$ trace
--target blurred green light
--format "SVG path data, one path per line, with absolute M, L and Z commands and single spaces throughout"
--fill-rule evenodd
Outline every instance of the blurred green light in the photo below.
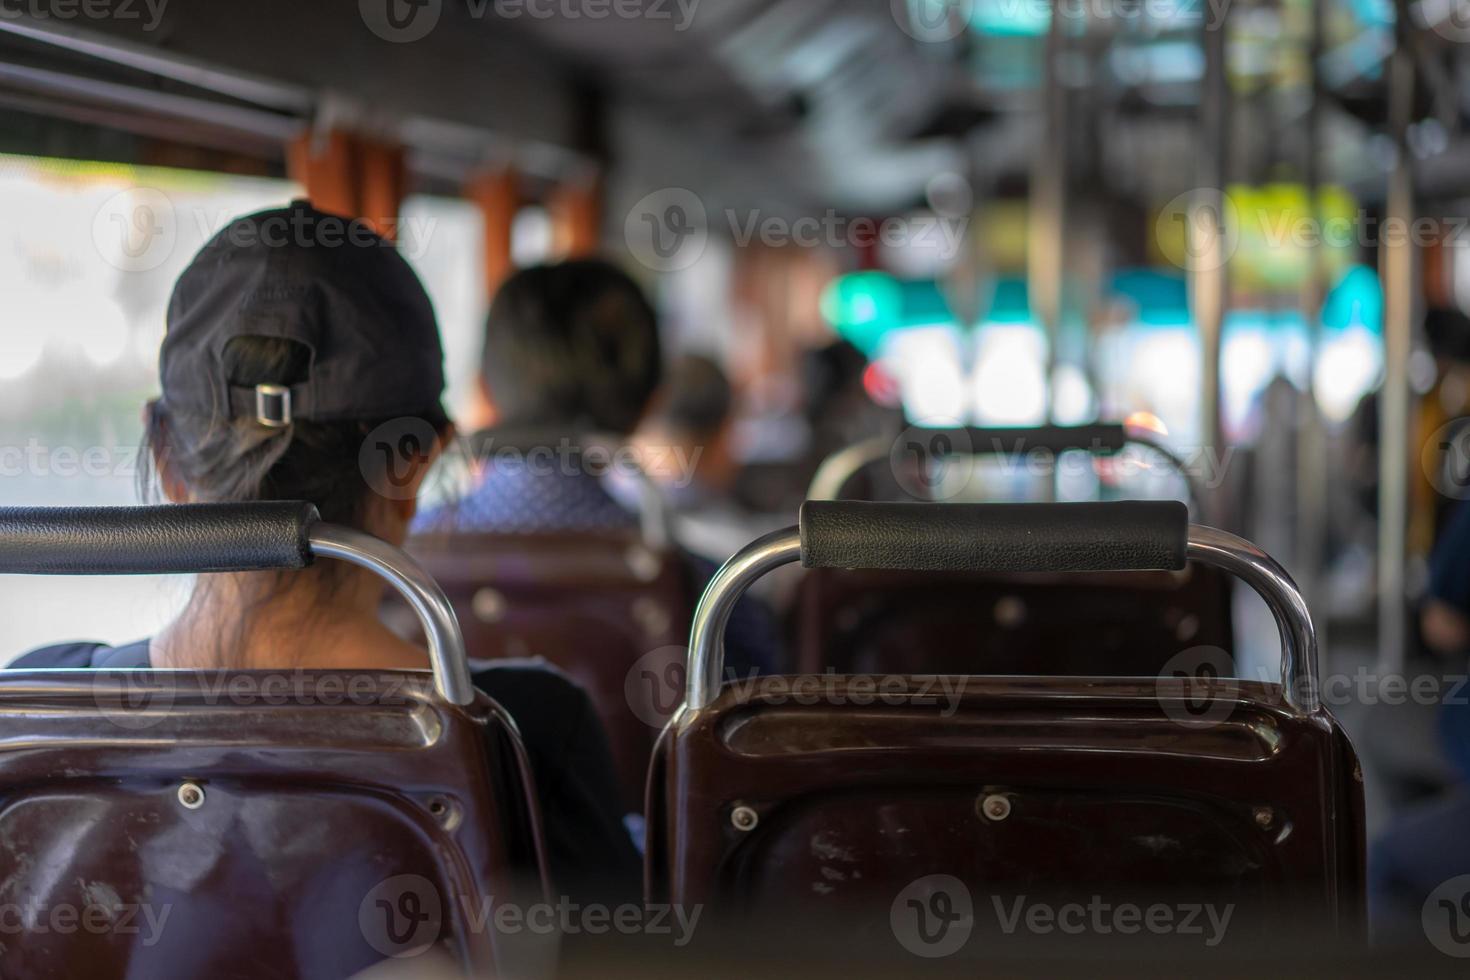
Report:
M 903 291 L 900 283 L 890 275 L 876 271 L 864 271 L 837 277 L 824 290 L 820 303 L 822 315 L 837 332 L 869 356 L 875 354 L 885 333 L 903 325 Z

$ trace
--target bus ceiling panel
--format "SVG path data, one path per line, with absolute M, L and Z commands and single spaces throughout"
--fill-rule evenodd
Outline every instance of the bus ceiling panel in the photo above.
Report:
M 351 99 L 389 125 L 405 118 L 425 117 L 569 148 L 575 145 L 577 119 L 574 83 L 564 63 L 521 28 L 497 22 L 492 4 L 476 5 L 482 16 L 471 19 L 461 4 L 429 5 L 438 18 L 421 37 L 392 39 L 372 30 L 355 4 L 320 4 L 286 0 L 255 0 L 248 4 L 168 4 L 161 9 L 162 22 L 151 27 L 145 18 L 96 20 L 67 32 L 67 50 L 93 52 L 99 61 L 152 72 L 157 75 L 304 114 L 315 108 L 324 92 Z M 30 28 L 33 41 L 50 22 L 22 16 L 13 22 Z
M 963 68 L 946 66 L 897 28 L 888 5 L 792 0 L 727 0 L 717 5 L 669 2 L 669 18 L 583 18 L 507 15 L 495 5 L 435 4 L 437 21 L 422 37 L 396 44 L 370 29 L 355 3 L 333 8 L 284 0 L 258 0 L 252 4 L 168 5 L 152 31 L 145 21 L 90 21 L 85 28 L 21 18 L 1 37 L 49 47 L 91 91 L 83 97 L 72 83 L 49 79 L 69 99 L 148 108 L 137 94 L 154 88 L 165 96 L 161 113 L 173 117 L 179 94 L 207 107 L 243 100 L 242 110 L 268 109 L 298 121 L 316 119 L 393 132 L 444 176 L 500 160 L 552 179 L 588 165 L 581 93 L 594 83 L 609 103 L 669 118 L 660 144 L 689 143 L 690 165 L 671 182 L 682 184 L 717 160 L 769 159 L 759 182 L 771 195 L 813 204 L 878 210 L 909 205 L 920 198 L 927 176 L 915 163 L 963 164 L 953 146 L 939 153 L 932 138 L 915 140 L 916 120 L 933 118 Z M 130 82 L 137 92 L 99 91 L 100 85 Z M 247 115 L 225 121 L 226 129 L 255 120 Z
M 774 197 L 815 205 L 879 211 L 909 206 L 921 198 L 924 184 L 934 171 L 913 164 L 942 158 L 941 168 L 959 165 L 957 149 L 912 140 L 920 121 L 934 117 L 945 97 L 963 77 L 963 68 L 939 61 L 898 27 L 889 4 L 799 0 L 733 0 L 685 8 L 698 13 L 678 30 L 666 20 L 643 18 L 605 26 L 584 18 L 525 20 L 527 31 L 598 76 L 614 94 L 615 129 L 655 132 L 664 157 L 673 143 L 688 142 L 702 163 L 701 181 L 727 161 L 761 173 L 756 199 L 743 195 L 737 177 L 711 192 L 768 207 Z M 653 186 L 681 182 L 679 169 L 661 159 L 637 162 L 640 183 L 646 170 Z M 643 157 L 640 142 L 624 139 L 621 144 L 635 157 Z

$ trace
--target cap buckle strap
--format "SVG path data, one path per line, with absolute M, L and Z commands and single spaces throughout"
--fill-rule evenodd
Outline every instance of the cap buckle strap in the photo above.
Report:
M 274 384 L 259 384 L 255 386 L 256 419 L 259 424 L 269 428 L 283 428 L 292 425 L 292 400 L 289 388 Z

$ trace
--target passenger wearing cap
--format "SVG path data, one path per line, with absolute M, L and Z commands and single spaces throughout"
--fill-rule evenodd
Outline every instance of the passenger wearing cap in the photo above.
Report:
M 395 545 L 402 544 L 415 515 L 417 491 L 440 448 L 396 440 L 385 454 L 365 445 L 368 435 L 389 422 L 446 438 L 453 430 L 439 401 L 444 387 L 439 333 L 429 297 L 396 248 L 358 224 L 295 201 L 289 208 L 239 217 L 204 246 L 178 280 L 170 303 L 160 361 L 162 396 L 148 405 L 143 477 L 172 502 L 311 501 L 325 521 L 361 529 Z M 423 668 L 427 652 L 391 632 L 378 619 L 383 580 L 346 563 L 327 561 L 301 571 L 200 575 L 185 610 L 155 637 L 121 647 L 83 642 L 33 651 L 12 663 L 16 668 L 137 667 L 216 669 Z M 536 778 L 553 878 L 561 892 L 583 900 L 635 896 L 642 864 L 621 822 L 621 801 L 605 736 L 587 695 L 562 674 L 537 666 L 501 666 L 475 673 L 475 683 L 509 710 L 521 729 Z

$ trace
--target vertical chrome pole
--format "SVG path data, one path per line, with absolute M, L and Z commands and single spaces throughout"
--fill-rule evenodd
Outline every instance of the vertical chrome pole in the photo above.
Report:
M 1407 136 L 1413 108 L 1415 78 L 1412 54 L 1408 44 L 1408 3 L 1400 0 L 1389 74 L 1389 119 L 1395 147 L 1394 165 L 1390 174 L 1380 255 L 1385 307 L 1384 332 L 1384 379 L 1379 400 L 1379 445 L 1378 610 L 1380 670 L 1397 672 L 1403 667 L 1407 629 L 1405 591 L 1408 509 L 1410 398 L 1408 372 L 1415 307 L 1414 252 L 1408 233 L 1414 217 L 1414 189 L 1412 163 Z
M 1043 134 L 1032 169 L 1028 223 L 1028 298 L 1033 317 L 1040 323 L 1047 341 L 1046 378 L 1047 385 L 1046 422 L 1054 422 L 1055 406 L 1054 383 L 1060 344 L 1066 244 L 1065 221 L 1067 91 L 1062 79 L 1060 64 L 1066 43 L 1066 23 L 1059 4 L 1052 4 L 1049 30 L 1045 43 L 1043 93 Z
M 1188 245 L 1190 302 L 1199 334 L 1201 349 L 1200 407 L 1200 437 L 1202 445 L 1219 455 L 1224 453 L 1224 437 L 1221 423 L 1220 370 L 1221 339 L 1228 301 L 1226 184 L 1228 159 L 1229 96 L 1226 69 L 1226 47 L 1229 4 L 1223 4 L 1216 15 L 1211 6 L 1204 9 L 1201 39 L 1205 61 L 1200 100 L 1200 153 L 1197 184 L 1186 229 L 1195 240 Z M 1219 493 L 1206 500 L 1207 520 L 1218 522 Z
M 1321 312 L 1327 286 L 1323 212 L 1321 207 L 1320 124 L 1323 92 L 1320 71 L 1323 43 L 1326 0 L 1312 0 L 1311 33 L 1307 50 L 1309 95 L 1305 124 L 1303 176 L 1310 217 L 1317 235 L 1308 257 L 1307 276 L 1301 291 L 1301 309 L 1307 332 L 1308 368 L 1297 440 L 1297 534 L 1295 552 L 1297 575 L 1309 603 L 1318 602 L 1326 561 L 1328 477 L 1325 428 L 1315 387 L 1317 361 L 1321 353 Z M 1318 641 L 1325 646 L 1325 631 L 1319 630 Z

